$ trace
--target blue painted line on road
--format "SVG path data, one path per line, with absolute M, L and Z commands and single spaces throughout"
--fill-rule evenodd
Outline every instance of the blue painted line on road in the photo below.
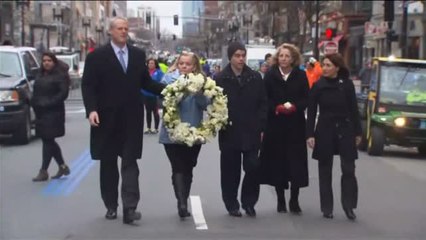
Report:
M 43 195 L 52 195 L 58 189 L 59 185 L 65 181 L 69 176 L 56 180 L 52 180 L 43 190 Z M 74 174 L 75 170 L 82 164 L 89 153 L 89 150 L 85 150 L 78 158 L 73 161 L 72 160 L 70 165 L 71 173 L 72 174 Z
M 91 168 L 94 164 L 94 163 L 90 156 L 89 150 L 85 150 L 76 160 L 72 161 L 70 165 L 71 173 L 67 176 L 60 179 L 51 180 L 51 182 L 43 189 L 42 194 L 46 196 L 52 196 L 69 195 L 78 185 L 81 181 L 87 174 Z

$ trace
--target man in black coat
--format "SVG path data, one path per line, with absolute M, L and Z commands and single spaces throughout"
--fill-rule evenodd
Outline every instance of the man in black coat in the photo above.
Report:
M 219 145 L 221 152 L 221 179 L 222 197 L 226 208 L 231 216 L 241 217 L 240 206 L 237 197 L 241 173 L 241 162 L 243 159 L 243 167 L 245 174 L 242 186 L 241 197 L 242 207 L 250 217 L 255 217 L 256 213 L 254 207 L 258 199 L 259 195 L 258 170 L 259 166 L 258 154 L 260 147 L 262 135 L 266 124 L 267 106 L 267 101 L 264 83 L 259 73 L 255 72 L 245 64 L 246 56 L 246 49 L 241 43 L 233 42 L 228 46 L 228 57 L 230 62 L 225 68 L 217 77 L 217 84 L 224 89 L 224 93 L 228 96 L 228 102 L 229 122 L 225 129 L 219 132 Z
M 141 50 L 126 44 L 128 32 L 128 23 L 125 18 L 117 17 L 111 20 L 109 31 L 111 36 L 111 42 L 89 54 L 86 60 L 82 84 L 82 93 L 87 115 L 91 126 L 90 141 L 91 158 L 100 160 L 100 184 L 102 198 L 107 209 L 106 219 L 117 219 L 119 173 L 117 165 L 117 157 L 121 156 L 121 173 L 122 179 L 121 194 L 123 205 L 123 222 L 129 224 L 141 218 L 141 214 L 135 210 L 140 198 L 138 181 L 139 171 L 136 159 L 141 159 L 143 131 L 143 101 L 140 92 L 141 87 L 153 93 L 159 94 L 165 86 L 152 80 L 145 64 L 145 53 Z

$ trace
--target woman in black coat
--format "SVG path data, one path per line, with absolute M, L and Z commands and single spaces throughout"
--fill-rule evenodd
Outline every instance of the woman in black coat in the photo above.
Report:
M 34 91 L 31 103 L 36 115 L 36 134 L 41 138 L 43 143 L 42 152 L 42 166 L 38 174 L 32 181 L 45 181 L 49 178 L 47 170 L 53 156 L 59 167 L 57 174 L 51 178 L 57 179 L 64 175 L 68 175 L 70 171 L 68 167 L 64 162 L 60 147 L 54 139 L 65 135 L 65 109 L 64 102 L 68 95 L 69 87 L 68 67 L 64 67 L 64 63 L 58 61 L 55 55 L 51 53 L 44 53 L 42 56 L 42 66 L 40 74 L 37 77 L 34 84 Z
M 276 64 L 266 73 L 264 78 L 268 100 L 268 120 L 260 154 L 261 166 L 260 183 L 275 186 L 277 197 L 277 212 L 287 212 L 284 190 L 288 188 L 291 182 L 291 197 L 289 203 L 290 212 L 300 214 L 302 210 L 299 205 L 298 198 L 300 188 L 308 186 L 308 177 L 307 150 L 305 138 L 305 116 L 304 112 L 307 106 L 308 98 L 309 86 L 305 71 L 298 69 L 301 62 L 301 56 L 298 50 L 294 45 L 288 44 L 283 44 L 277 50 L 276 57 Z
M 359 115 L 354 85 L 349 78 L 349 72 L 340 54 L 332 54 L 326 56 L 323 61 L 323 75 L 318 82 L 315 83 L 310 93 L 308 109 L 307 128 L 307 143 L 313 150 L 312 157 L 318 160 L 320 193 L 321 210 L 325 218 L 333 218 L 332 168 L 334 155 L 340 155 L 342 172 L 341 183 L 341 202 L 346 215 L 349 219 L 354 220 L 356 217 L 353 211 L 357 205 L 357 195 L 358 189 L 355 174 L 355 161 L 358 157 L 357 150 L 357 146 L 361 139 L 361 131 Z M 320 112 L 316 126 L 315 125 L 318 105 Z

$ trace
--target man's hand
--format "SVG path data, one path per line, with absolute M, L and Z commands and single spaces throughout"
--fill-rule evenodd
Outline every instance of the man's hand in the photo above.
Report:
M 361 142 L 361 138 L 362 140 L 361 136 L 356 136 L 356 146 L 360 146 L 359 145 Z
M 315 146 L 315 138 L 311 137 L 307 139 L 307 143 L 310 148 L 313 149 Z
M 89 121 L 90 125 L 94 127 L 98 127 L 100 122 L 99 119 L 98 113 L 96 111 L 92 111 L 91 113 L 90 111 L 89 117 Z

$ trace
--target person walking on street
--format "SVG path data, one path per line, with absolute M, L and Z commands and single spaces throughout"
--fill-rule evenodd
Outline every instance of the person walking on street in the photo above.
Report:
M 47 171 L 52 158 L 55 159 L 58 165 L 58 171 L 56 175 L 52 176 L 52 179 L 57 179 L 64 175 L 70 175 L 70 169 L 65 163 L 60 147 L 54 139 L 65 135 L 65 106 L 64 102 L 68 96 L 70 81 L 69 83 L 68 69 L 64 68 L 54 54 L 49 52 L 42 53 L 42 65 L 41 70 L 34 83 L 34 89 L 31 103 L 36 115 L 36 133 L 42 140 L 42 157 L 43 159 L 42 166 L 38 174 L 33 180 L 35 182 L 47 180 L 49 176 Z
M 355 161 L 358 157 L 357 146 L 361 140 L 361 126 L 358 109 L 354 85 L 349 78 L 349 72 L 340 54 L 331 54 L 326 56 L 323 61 L 323 76 L 313 87 L 310 92 L 308 108 L 307 123 L 307 143 L 310 148 L 313 148 L 312 158 L 318 160 L 320 198 L 321 210 L 325 218 L 333 218 L 333 202 L 332 177 L 333 155 L 340 155 L 340 162 L 342 174 L 341 179 L 341 202 L 346 216 L 351 220 L 355 220 L 356 216 L 353 210 L 357 207 L 358 191 L 357 180 L 355 176 Z M 317 109 L 318 105 L 320 111 L 316 125 Z
M 291 184 L 291 197 L 289 203 L 289 208 L 291 213 L 298 214 L 302 212 L 298 200 L 300 188 L 308 186 L 309 178 L 308 174 L 307 151 L 305 139 L 306 133 L 305 116 L 305 112 L 308 102 L 309 85 L 305 72 L 299 69 L 301 61 L 301 55 L 296 46 L 285 43 L 278 48 L 275 57 L 276 63 L 266 74 L 264 78 L 268 100 L 268 120 L 260 155 L 261 162 L 260 179 L 260 184 L 268 184 L 274 186 L 277 194 L 277 212 L 287 212 L 284 190 Z
M 219 146 L 221 153 L 220 158 L 221 180 L 222 198 L 225 204 L 227 210 L 231 216 L 241 217 L 240 204 L 237 198 L 240 181 L 241 171 L 241 162 L 243 163 L 243 167 L 245 174 L 242 185 L 241 196 L 242 207 L 248 216 L 255 217 L 256 213 L 254 206 L 258 200 L 259 194 L 258 172 L 259 164 L 258 154 L 264 129 L 266 124 L 267 105 L 267 101 L 264 83 L 259 73 L 249 68 L 245 63 L 247 50 L 240 42 L 232 42 L 229 46 L 227 51 L 230 62 L 217 77 L 217 85 L 223 88 L 228 98 L 228 106 L 229 122 L 225 129 L 219 132 Z
M 163 84 L 153 81 L 145 64 L 146 59 L 143 51 L 126 43 L 128 35 L 128 20 L 121 17 L 115 17 L 110 20 L 109 32 L 111 36 L 111 42 L 95 50 L 87 56 L 82 82 L 82 94 L 87 116 L 91 127 L 90 134 L 90 151 L 92 159 L 100 160 L 100 186 L 102 199 L 107 209 L 106 219 L 117 219 L 119 173 L 116 159 L 121 156 L 121 196 L 123 204 L 123 223 L 130 224 L 141 218 L 140 212 L 136 211 L 140 197 L 139 186 L 139 171 L 137 159 L 141 158 L 143 138 L 144 113 L 143 104 L 143 98 L 140 92 L 141 88 L 159 95 L 164 88 Z
M 172 172 L 172 183 L 177 201 L 177 205 L 178 215 L 182 218 L 191 216 L 188 210 L 187 203 L 190 192 L 193 175 L 193 168 L 196 166 L 199 153 L 201 149 L 201 143 L 197 143 L 190 147 L 184 143 L 176 142 L 170 139 L 168 131 L 163 122 L 161 128 L 159 142 L 164 145 L 165 150 L 171 164 Z M 202 94 L 187 95 L 182 99 L 179 105 L 179 113 L 181 121 L 188 123 L 193 127 L 199 127 L 203 118 L 203 113 L 210 101 Z M 162 83 L 170 84 L 174 82 L 180 75 L 192 73 L 195 74 L 202 74 L 202 71 L 199 59 L 194 53 L 189 52 L 185 52 L 181 54 L 170 68 L 168 73 L 164 76 Z
M 148 134 L 154 134 L 158 133 L 158 129 L 160 120 L 158 109 L 158 96 L 149 92 L 145 90 L 141 90 L 144 96 L 144 102 L 146 113 L 147 130 L 143 133 Z M 151 58 L 146 61 L 151 78 L 155 81 L 160 82 L 164 75 L 160 68 L 157 60 Z M 154 117 L 154 129 L 151 128 L 152 116 Z

